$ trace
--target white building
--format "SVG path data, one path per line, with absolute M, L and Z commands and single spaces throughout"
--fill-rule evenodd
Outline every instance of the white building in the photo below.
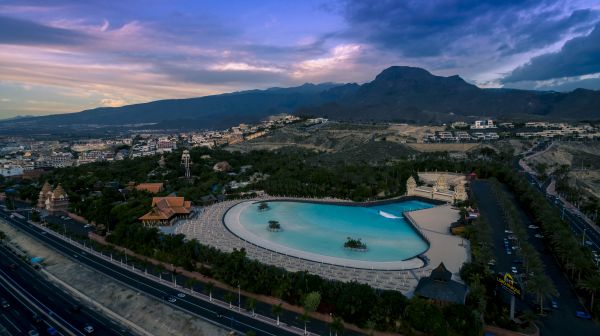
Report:
M 23 169 L 21 166 L 17 165 L 3 165 L 0 169 L 0 175 L 4 176 L 5 177 L 15 176 L 19 176 L 23 174 Z
M 476 120 L 472 126 L 471 125 L 471 129 L 485 129 L 496 128 L 496 127 L 493 120 L 489 119 L 487 120 Z

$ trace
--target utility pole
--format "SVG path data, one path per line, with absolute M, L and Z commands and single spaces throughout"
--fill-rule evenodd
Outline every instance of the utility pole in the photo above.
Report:
M 583 230 L 582 239 L 582 245 L 585 245 L 585 236 L 587 229 L 588 228 L 584 228 Z

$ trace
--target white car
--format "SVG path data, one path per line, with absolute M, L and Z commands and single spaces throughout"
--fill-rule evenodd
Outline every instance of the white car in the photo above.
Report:
M 544 238 L 544 236 L 540 234 L 536 234 L 534 237 L 542 239 L 540 238 Z
M 179 293 L 176 295 L 180 298 L 184 298 L 186 295 L 183 293 Z
M 168 299 L 168 302 L 173 303 L 174 303 L 178 300 L 174 297 L 170 296 Z
M 516 267 L 514 266 L 511 267 L 511 271 L 513 274 L 517 274 L 518 272 Z
M 529 225 L 528 228 L 531 229 L 539 229 L 539 227 L 535 225 Z
M 87 325 L 84 327 L 84 331 L 89 334 L 90 334 L 94 332 L 94 329 L 91 325 Z

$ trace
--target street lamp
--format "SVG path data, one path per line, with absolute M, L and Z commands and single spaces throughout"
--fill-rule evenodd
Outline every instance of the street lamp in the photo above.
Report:
M 585 245 L 585 236 L 587 229 L 588 228 L 584 228 L 583 230 L 582 239 L 582 245 Z
M 238 285 L 238 311 L 241 311 L 241 290 L 239 282 Z

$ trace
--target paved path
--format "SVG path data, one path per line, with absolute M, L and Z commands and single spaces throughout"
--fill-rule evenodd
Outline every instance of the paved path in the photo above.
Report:
M 188 239 L 196 239 L 204 244 L 210 245 L 229 253 L 234 249 L 246 248 L 248 258 L 258 260 L 264 263 L 284 268 L 290 271 L 307 271 L 325 278 L 347 282 L 353 280 L 364 283 L 376 288 L 400 291 L 410 297 L 420 277 L 429 276 L 429 271 L 421 268 L 412 273 L 406 270 L 375 270 L 352 268 L 306 260 L 268 250 L 244 241 L 227 230 L 223 224 L 223 217 L 227 210 L 239 203 L 248 200 L 233 200 L 218 203 L 206 208 L 199 218 L 187 221 L 178 227 L 176 233 L 185 234 Z

